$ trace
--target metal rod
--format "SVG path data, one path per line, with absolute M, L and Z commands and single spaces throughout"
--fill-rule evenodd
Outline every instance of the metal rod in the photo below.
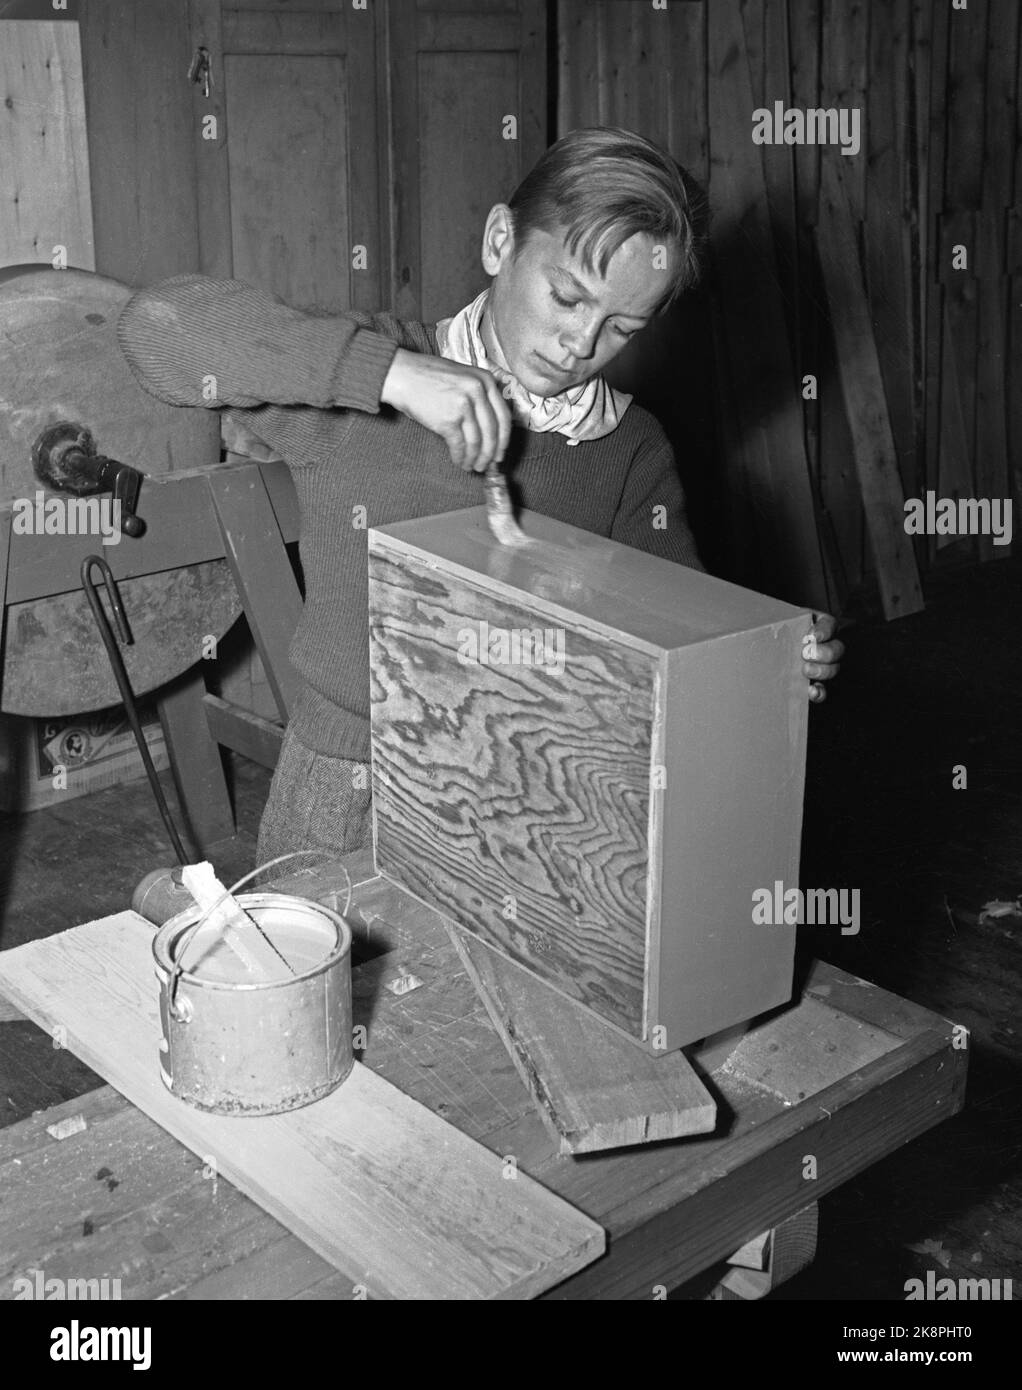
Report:
M 94 554 L 83 559 L 81 570 L 82 585 L 98 628 L 120 692 L 130 726 L 134 735 L 153 794 L 179 863 L 185 866 L 189 861 L 175 826 L 139 720 L 134 696 L 120 650 L 92 577 L 92 568 L 99 567 L 114 616 L 120 641 L 126 645 L 134 644 L 112 572 L 104 559 Z

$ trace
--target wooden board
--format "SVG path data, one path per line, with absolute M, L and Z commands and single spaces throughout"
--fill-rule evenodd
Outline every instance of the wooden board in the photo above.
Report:
M 458 928 L 450 926 L 451 939 L 540 1114 L 563 1154 L 590 1153 L 713 1131 L 716 1121 L 716 1105 L 681 1051 L 658 1058 L 645 1054 L 593 1017 L 585 1008 L 566 1000 L 530 974 Z
M 0 988 L 43 1028 L 65 1027 L 68 1047 L 107 1077 L 131 1100 L 328 1260 L 374 1296 L 410 1299 L 529 1297 L 560 1281 L 603 1253 L 602 1229 L 522 1173 L 507 1182 L 500 1161 L 359 1063 L 340 1089 L 316 1104 L 282 1116 L 239 1119 L 203 1114 L 171 1095 L 160 1081 L 157 1054 L 160 1026 L 148 924 L 134 913 L 124 913 L 4 953 L 0 959 Z
M 669 1052 L 789 998 L 794 930 L 780 926 L 765 932 L 751 920 L 752 892 L 759 885 L 797 882 L 807 702 L 800 653 L 809 617 L 781 603 L 534 513 L 520 518 L 532 546 L 512 552 L 494 542 L 481 507 L 371 530 L 369 538 L 372 732 L 376 866 L 433 906 L 639 1042 Z M 537 629 L 562 648 L 559 668 L 514 656 L 473 661 L 464 641 Z
M 0 266 L 39 261 L 51 264 L 58 246 L 65 248 L 66 264 L 85 270 L 94 270 L 93 226 L 79 28 L 75 22 L 38 20 L 31 22 L 0 19 L 0 89 L 4 94 L 0 122 Z
M 743 1072 L 721 1068 L 712 1078 L 731 1119 L 718 1133 L 675 1144 L 643 1146 L 582 1160 L 560 1155 L 483 1008 L 439 918 L 385 878 L 374 877 L 363 852 L 345 857 L 355 884 L 354 931 L 378 955 L 353 969 L 353 1019 L 367 1025 L 366 1065 L 501 1157 L 513 1156 L 518 1166 L 607 1227 L 610 1248 L 602 1259 L 541 1296 L 559 1299 L 650 1299 L 654 1284 L 672 1288 L 732 1254 L 743 1243 L 782 1221 L 962 1108 L 968 1051 L 953 1047 L 951 1022 L 819 961 L 809 970 L 802 1002 L 763 1026 L 758 1052 L 776 1062 L 806 1003 L 827 1005 L 846 1025 L 834 1040 L 823 1034 L 811 1055 L 802 1047 L 785 1060 L 783 1089 L 797 1099 L 789 1105 L 772 1086 L 750 1085 Z M 40 1267 L 59 1277 L 119 1275 L 124 1298 L 351 1300 L 352 1282 L 249 1200 L 109 1087 L 0 1130 L 0 1291 L 27 1268 Z M 301 873 L 276 887 L 320 900 L 348 892 L 339 864 Z M 861 1047 L 846 1051 L 850 1027 L 895 1036 L 899 1045 L 860 1066 Z M 87 1129 L 58 1144 L 47 1127 L 74 1114 L 85 1117 Z M 411 971 L 424 983 L 410 992 L 395 993 L 386 984 Z M 803 1175 L 806 1152 L 819 1160 L 811 1194 Z M 104 1166 L 112 1175 L 106 1183 L 94 1177 Z
M 836 162 L 839 156 L 831 150 L 822 158 L 822 185 L 818 249 L 835 338 L 841 391 L 852 436 L 859 479 L 887 619 L 918 612 L 924 605 L 913 549 L 904 528 L 904 499 L 869 310 L 863 287 L 854 228 Z

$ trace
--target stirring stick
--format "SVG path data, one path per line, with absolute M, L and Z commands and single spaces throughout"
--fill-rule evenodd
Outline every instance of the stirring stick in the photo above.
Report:
M 289 963 L 273 945 L 254 920 L 228 892 L 217 877 L 211 864 L 204 862 L 185 866 L 181 872 L 182 882 L 204 912 L 208 910 L 209 914 L 206 920 L 245 967 L 249 974 L 265 980 L 278 980 L 290 977 L 294 973 Z

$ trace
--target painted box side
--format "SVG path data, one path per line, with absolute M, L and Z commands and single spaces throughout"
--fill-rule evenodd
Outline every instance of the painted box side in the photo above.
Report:
M 424 562 L 372 531 L 369 559 L 373 781 L 377 868 L 506 955 L 634 1037 L 641 1034 L 646 953 L 651 748 L 657 656 L 579 625 L 557 628 L 514 592 L 469 581 L 436 561 Z M 533 649 L 520 636 L 538 630 L 539 644 Z
M 502 546 L 492 535 L 482 506 L 375 527 L 373 534 L 395 549 L 401 548 L 424 565 L 437 565 L 467 580 L 517 592 L 525 605 L 550 614 L 553 620 L 579 625 L 658 651 L 701 642 L 726 633 L 748 630 L 793 617 L 799 611 L 791 605 L 535 512 L 523 511 L 518 520 L 532 544 L 519 548 Z
M 791 997 L 795 927 L 753 924 L 753 891 L 782 879 L 786 886 L 798 886 L 808 713 L 806 684 L 801 672 L 801 646 L 813 619 L 807 613 L 786 622 L 669 654 L 664 707 L 666 785 L 662 791 L 663 861 L 656 1000 L 649 1023 L 664 1025 L 666 1050 L 672 1050 L 783 1003 Z

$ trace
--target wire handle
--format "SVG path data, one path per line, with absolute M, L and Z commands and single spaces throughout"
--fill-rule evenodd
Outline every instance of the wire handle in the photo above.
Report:
M 169 981 L 168 996 L 171 1013 L 180 1021 L 187 1022 L 187 1018 L 177 1005 L 176 994 L 179 980 L 184 971 L 184 957 L 188 947 L 198 930 L 223 902 L 234 895 L 236 891 L 267 870 L 287 861 L 312 854 L 326 860 L 332 857 L 330 852 L 319 849 L 290 851 L 267 862 L 246 874 L 214 901 L 183 934 L 177 949 Z M 347 883 L 347 900 L 341 916 L 346 918 L 353 900 L 353 884 L 346 866 L 340 864 Z

